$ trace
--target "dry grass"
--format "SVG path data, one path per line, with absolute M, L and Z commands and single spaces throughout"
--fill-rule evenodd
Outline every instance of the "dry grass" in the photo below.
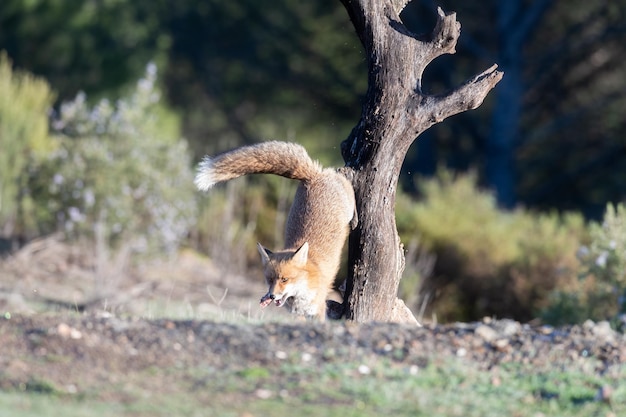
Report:
M 85 243 L 69 243 L 56 235 L 33 241 L 17 252 L 0 260 L 0 309 L 4 313 L 34 313 L 67 309 L 78 312 L 89 311 L 102 311 L 123 315 L 148 318 L 168 317 L 194 319 L 241 319 L 258 320 L 266 318 L 278 318 L 287 316 L 282 309 L 270 308 L 263 310 L 259 308 L 258 301 L 266 289 L 260 272 L 252 276 L 231 273 L 219 267 L 208 258 L 190 250 L 185 250 L 167 259 L 151 259 L 135 258 L 127 251 L 105 252 Z

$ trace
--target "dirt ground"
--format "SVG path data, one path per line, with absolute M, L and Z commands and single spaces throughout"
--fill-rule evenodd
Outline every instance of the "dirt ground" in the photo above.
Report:
M 34 243 L 0 263 L 0 390 L 39 390 L 71 394 L 96 392 L 104 399 L 109 395 L 119 397 L 138 395 L 135 391 L 101 389 L 105 385 L 127 384 L 134 379 L 134 389 L 157 393 L 174 389 L 163 372 L 150 372 L 151 369 L 188 369 L 186 376 L 202 386 L 202 381 L 192 379 L 196 368 L 238 371 L 259 365 L 270 369 L 291 356 L 319 364 L 357 357 L 366 365 L 371 358 L 387 358 L 394 363 L 414 367 L 424 366 L 434 359 L 456 358 L 475 363 L 480 369 L 493 370 L 506 363 L 516 363 L 540 367 L 576 367 L 600 374 L 615 372 L 626 360 L 626 337 L 608 327 L 608 323 L 593 323 L 556 329 L 549 326 L 522 324 L 508 320 L 484 320 L 478 323 L 414 326 L 375 323 L 362 325 L 347 322 L 307 323 L 296 322 L 273 305 L 261 311 L 258 302 L 265 289 L 262 283 L 240 276 L 224 275 L 209 260 L 188 251 L 169 261 L 145 266 L 129 273 L 109 267 L 99 267 L 92 256 L 52 238 Z

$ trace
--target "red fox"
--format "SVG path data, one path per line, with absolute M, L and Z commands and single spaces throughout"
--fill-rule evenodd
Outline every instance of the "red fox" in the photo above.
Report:
M 217 183 L 249 174 L 270 173 L 300 181 L 285 227 L 285 250 L 273 252 L 258 244 L 268 290 L 259 303 L 263 308 L 274 302 L 276 306 L 285 306 L 295 314 L 324 321 L 326 317 L 326 301 L 330 294 L 339 267 L 342 249 L 348 234 L 350 226 L 355 227 L 357 221 L 354 192 L 351 184 L 345 176 L 331 168 L 322 168 L 320 164 L 312 160 L 304 148 L 296 143 L 272 141 L 242 147 L 211 157 L 205 157 L 199 165 L 195 183 L 198 189 L 205 191 Z

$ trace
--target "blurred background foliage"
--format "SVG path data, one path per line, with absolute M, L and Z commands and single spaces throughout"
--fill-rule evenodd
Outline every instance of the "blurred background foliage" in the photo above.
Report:
M 57 148 L 30 170 L 28 187 L 32 211 L 24 211 L 22 218 L 25 233 L 45 234 L 60 230 L 73 237 L 90 237 L 115 249 L 122 245 L 136 253 L 167 252 L 175 251 L 196 221 L 196 203 L 194 198 L 193 175 L 187 144 L 178 135 L 177 119 L 159 104 L 160 94 L 155 85 L 157 77 L 155 64 L 149 64 L 146 73 L 130 96 L 113 103 L 104 98 L 92 106 L 87 103 L 84 93 L 79 93 L 75 99 L 62 104 L 58 113 L 50 119 Z
M 70 0 L 2 0 L 0 8 L 0 104 L 0 232 L 4 241 L 22 241 L 60 230 L 73 239 L 91 239 L 109 247 L 147 253 L 174 252 L 182 243 L 203 251 L 224 265 L 243 270 L 256 260 L 255 239 L 273 248 L 282 245 L 282 227 L 294 185 L 278 178 L 253 178 L 236 181 L 201 197 L 190 188 L 194 162 L 206 154 L 266 139 L 297 140 L 326 165 L 341 165 L 339 146 L 358 120 L 367 80 L 363 51 L 341 2 L 328 0 L 305 3 L 292 0 L 229 2 L 210 0 Z M 524 0 L 476 2 L 413 0 L 400 16 L 412 31 L 425 34 L 434 26 L 436 5 L 456 12 L 463 29 L 456 55 L 439 57 L 426 70 L 423 87 L 432 94 L 443 93 L 496 61 L 506 76 L 478 110 L 462 113 L 428 130 L 413 145 L 405 162 L 397 208 L 397 224 L 409 255 L 401 291 L 414 310 L 444 320 L 467 320 L 489 315 L 563 322 L 615 316 L 623 307 L 626 250 L 623 245 L 625 213 L 619 204 L 626 196 L 626 138 L 623 133 L 626 107 L 626 0 L 607 2 Z
M 19 234 L 20 231 L 15 229 L 17 213 L 20 211 L 19 200 L 28 166 L 52 150 L 53 144 L 48 132 L 48 112 L 52 104 L 54 96 L 50 87 L 46 81 L 23 71 L 13 72 L 12 64 L 5 52 L 0 52 L 0 121 L 0 232 L 4 235 Z

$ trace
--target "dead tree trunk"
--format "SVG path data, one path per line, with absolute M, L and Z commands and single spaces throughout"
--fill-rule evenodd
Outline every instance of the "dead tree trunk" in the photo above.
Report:
M 396 189 L 401 167 L 410 145 L 426 129 L 450 116 L 479 106 L 490 91 L 504 75 L 493 66 L 447 94 L 432 96 L 424 93 L 422 87 L 422 75 L 425 68 L 431 61 L 442 54 L 453 53 L 460 33 L 460 26 L 454 13 L 446 14 L 439 8 L 437 24 L 431 34 L 424 36 L 413 35 L 403 24 L 398 16 L 408 1 L 400 0 L 342 0 L 364 48 L 368 63 L 368 89 L 360 120 L 342 146 L 342 154 L 346 164 L 345 173 L 352 181 L 355 191 L 359 221 L 349 240 L 349 268 L 344 309 L 347 318 L 359 322 L 374 321 L 410 321 L 415 319 L 397 296 L 398 287 L 404 267 L 404 252 L 396 229 L 395 216 Z

